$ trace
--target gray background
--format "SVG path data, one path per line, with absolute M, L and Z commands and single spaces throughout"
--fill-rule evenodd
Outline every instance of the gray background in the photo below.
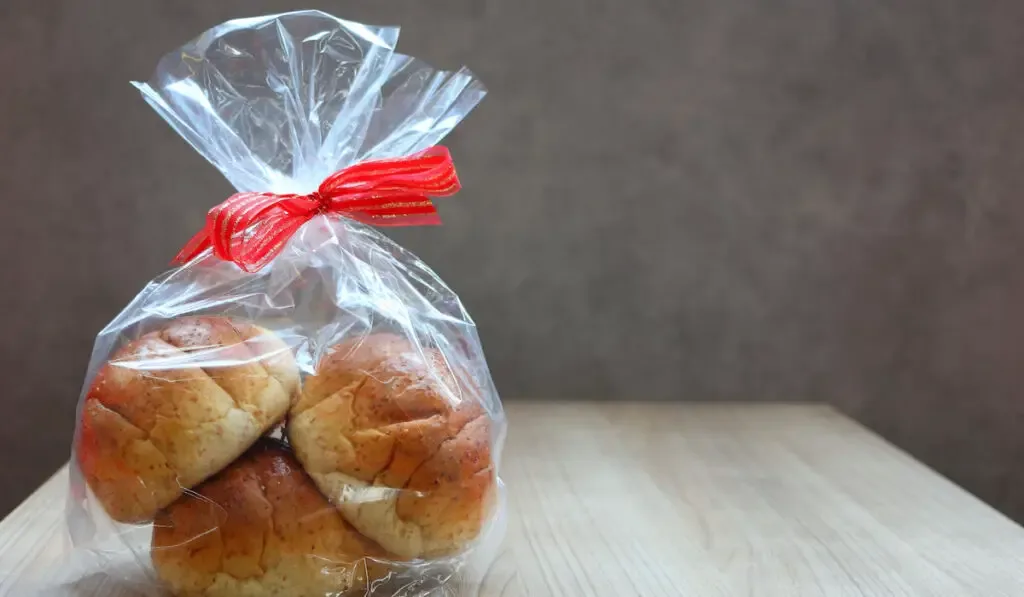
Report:
M 321 7 L 352 19 L 405 25 L 400 47 L 446 68 L 469 64 L 490 87 L 492 95 L 449 139 L 467 190 L 442 204 L 446 227 L 395 233 L 459 291 L 480 325 L 498 385 L 506 397 L 657 400 L 826 400 L 834 403 L 1012 516 L 1024 520 L 1024 399 L 1024 272 L 1021 263 L 1024 175 L 1024 4 L 1019 1 L 749 0 L 450 0 L 375 2 L 140 0 L 6 0 L 0 9 L 0 120 L 3 283 L 0 324 L 3 329 L 0 514 L 13 506 L 67 457 L 76 399 L 93 337 L 200 225 L 204 211 L 231 193 L 228 185 L 149 110 L 126 81 L 147 78 L 161 55 L 227 18 L 305 7 Z

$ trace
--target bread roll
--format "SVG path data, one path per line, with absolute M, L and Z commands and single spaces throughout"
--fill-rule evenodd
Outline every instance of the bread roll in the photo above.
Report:
M 319 363 L 317 373 L 307 378 L 302 396 L 291 412 L 287 432 L 297 456 L 315 482 L 354 527 L 392 553 L 407 558 L 426 558 L 458 552 L 477 536 L 489 516 L 495 489 L 495 475 L 490 452 L 490 421 L 480 403 L 478 390 L 462 371 L 454 373 L 440 353 L 429 349 L 421 352 L 402 337 L 385 334 L 376 334 L 334 347 Z
M 330 597 L 354 589 L 361 595 L 368 582 L 387 575 L 388 569 L 376 560 L 386 560 L 388 555 L 345 523 L 337 510 L 323 497 L 292 456 L 280 443 L 265 439 L 222 472 L 196 488 L 194 494 L 185 495 L 156 517 L 152 542 L 152 558 L 157 573 L 175 595 L 183 597 Z
M 283 418 L 299 390 L 298 371 L 290 349 L 272 333 L 255 326 L 217 317 L 181 318 L 122 347 L 98 373 L 84 400 L 76 454 L 86 481 L 109 515 L 119 522 L 149 521 L 159 509 L 170 504 L 186 489 L 191 488 L 226 466 L 257 441 L 261 434 Z

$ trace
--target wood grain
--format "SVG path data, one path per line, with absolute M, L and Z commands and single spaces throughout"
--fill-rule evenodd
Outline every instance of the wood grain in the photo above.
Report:
M 1018 597 L 1024 593 L 1024 529 L 829 407 L 808 405 L 678 404 L 515 402 L 509 405 L 510 434 L 502 465 L 509 500 L 508 535 L 498 559 L 484 572 L 482 588 L 462 591 L 474 597 L 737 596 L 778 597 L 942 596 Z M 66 476 L 60 472 L 0 524 L 0 583 L 0 597 L 31 595 L 23 582 L 30 572 L 59 566 Z M 109 579 L 95 578 L 52 595 L 132 597 L 138 594 Z

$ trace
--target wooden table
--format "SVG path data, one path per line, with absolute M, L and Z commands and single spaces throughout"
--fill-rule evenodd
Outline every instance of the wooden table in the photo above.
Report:
M 519 402 L 509 405 L 510 433 L 502 471 L 508 487 L 510 510 L 507 541 L 478 595 L 493 597 L 611 596 L 764 596 L 1019 597 L 1024 594 L 1024 529 L 837 412 L 825 406 Z M 56 570 L 60 550 L 66 477 L 61 471 L 0 524 L 0 571 L 10 571 L 6 580 L 0 577 L 0 596 L 22 597 L 33 594 L 20 587 L 25 567 Z M 135 595 L 113 582 L 94 579 L 60 595 L 119 597 Z

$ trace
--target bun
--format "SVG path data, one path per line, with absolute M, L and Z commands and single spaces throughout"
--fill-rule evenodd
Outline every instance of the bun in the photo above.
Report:
M 420 351 L 403 338 L 387 334 L 375 334 L 336 346 L 319 363 L 317 373 L 306 379 L 303 394 L 292 410 L 287 431 L 296 455 L 315 482 L 355 528 L 391 552 L 405 558 L 427 558 L 458 552 L 477 536 L 489 516 L 495 491 L 495 475 L 490 452 L 490 422 L 479 401 L 479 389 L 463 372 L 453 371 L 440 353 L 430 349 Z
M 271 332 L 255 326 L 218 317 L 181 318 L 122 347 L 98 373 L 84 400 L 80 432 L 76 444 L 78 461 L 88 485 L 112 518 L 123 523 L 151 520 L 157 511 L 173 502 L 186 489 L 191 488 L 226 466 L 257 441 L 260 435 L 282 419 L 299 390 L 298 370 L 289 348 Z
M 353 589 L 364 589 L 370 581 L 386 576 L 389 569 L 376 561 L 389 555 L 354 531 L 327 501 L 285 448 L 273 440 L 263 440 L 228 468 L 160 513 L 155 521 L 151 554 L 157 574 L 177 596 L 214 597 L 312 596 L 337 595 Z

